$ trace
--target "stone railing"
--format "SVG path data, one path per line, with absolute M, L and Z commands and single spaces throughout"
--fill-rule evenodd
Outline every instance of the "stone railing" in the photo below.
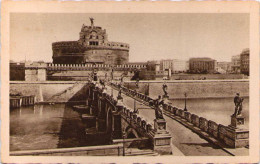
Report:
M 113 45 L 115 46 L 111 45 L 110 46 L 108 45 L 88 45 L 84 48 L 87 49 L 102 49 L 107 50 L 105 49 L 116 50 L 129 51 L 129 47 L 124 47 Z
M 123 107 L 123 111 L 122 114 L 124 115 L 127 122 L 132 124 L 135 128 L 136 126 L 137 131 L 145 136 L 150 138 L 152 139 L 154 135 L 155 131 L 152 125 L 149 123 L 143 118 L 138 114 L 136 112 L 135 114 L 133 110 L 126 107 Z
M 190 123 L 195 127 L 199 128 L 201 131 L 206 132 L 210 136 L 221 142 L 222 142 L 231 147 L 238 147 L 241 145 L 237 145 L 236 141 L 239 139 L 243 140 L 243 145 L 249 144 L 248 143 L 249 134 L 248 131 L 241 131 L 241 134 L 237 135 L 235 131 L 230 126 L 226 126 L 221 124 L 217 124 L 217 123 L 211 120 L 207 120 L 206 118 L 196 115 L 184 110 L 173 106 L 169 104 L 164 104 L 163 107 L 164 111 L 168 112 L 174 115 L 175 116 L 177 116 Z M 118 85 L 120 84 L 110 83 L 111 86 L 117 88 L 121 87 L 122 91 L 127 95 L 131 97 L 133 97 L 145 104 L 151 106 L 149 107 L 154 108 L 154 104 L 155 100 L 148 96 L 141 93 L 136 92 L 135 90 L 129 89 L 126 87 Z
M 123 154 L 123 144 L 118 144 L 114 145 L 110 145 L 92 146 L 85 147 L 67 148 L 50 149 L 42 150 L 38 150 L 18 151 L 12 151 L 10 152 L 10 156 L 26 156 L 24 155 L 33 156 L 72 156 L 70 155 L 77 156 L 84 156 L 88 155 L 95 156 L 122 156 Z
M 155 131 L 152 125 L 146 121 L 143 117 L 136 113 L 134 113 L 134 110 L 129 108 L 123 105 L 121 114 L 125 116 L 125 120 L 126 119 L 128 123 L 131 123 L 139 129 L 137 130 L 143 134 L 148 137 L 152 137 L 152 133 L 153 135 Z M 103 93 L 103 94 L 105 97 L 110 103 L 112 105 L 115 107 L 117 107 L 117 105 L 118 101 L 109 93 Z M 95 88 L 98 92 L 102 93 L 101 85 L 100 87 L 99 85 Z

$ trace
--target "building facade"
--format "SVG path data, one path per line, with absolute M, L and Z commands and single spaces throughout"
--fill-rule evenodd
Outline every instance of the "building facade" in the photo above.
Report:
M 79 41 L 66 41 L 56 42 L 52 43 L 53 57 L 53 64 L 80 64 L 89 63 L 108 64 L 112 64 L 116 65 L 127 64 L 129 60 L 129 44 L 117 42 L 112 42 L 108 41 L 108 36 L 105 29 L 98 26 L 94 26 L 94 22 L 91 18 L 91 26 L 87 26 L 83 25 L 79 34 L 80 36 Z
M 173 70 L 173 60 L 172 59 L 169 59 L 165 60 L 161 60 L 160 63 L 160 70 L 162 71 L 169 70 L 169 69 Z
M 231 69 L 232 73 L 240 73 L 241 60 L 240 55 L 234 55 L 236 56 L 232 56 L 231 61 Z
M 189 72 L 192 73 L 214 73 L 216 70 L 216 60 L 209 58 L 191 58 L 189 61 Z
M 249 75 L 249 53 L 250 55 L 249 49 L 245 49 L 245 51 L 244 49 L 240 55 L 240 62 L 241 66 L 240 69 L 241 73 L 248 75 Z
M 10 62 L 9 64 L 10 72 L 9 70 L 10 76 L 10 81 L 24 81 L 25 79 L 25 64 L 24 62 L 18 63 L 14 62 Z
M 222 73 L 230 73 L 231 71 L 231 62 L 217 62 L 217 68 L 216 66 L 217 72 Z
M 176 73 L 186 72 L 188 70 L 187 63 L 186 65 L 187 61 L 183 60 L 174 59 L 173 62 L 173 71 L 171 72 Z

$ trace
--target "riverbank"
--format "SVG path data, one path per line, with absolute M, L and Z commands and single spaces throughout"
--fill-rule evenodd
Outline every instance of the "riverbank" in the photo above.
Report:
M 86 95 L 84 91 L 86 91 L 84 89 L 86 82 L 84 81 L 49 81 L 37 82 L 39 81 L 34 82 L 18 81 L 11 81 L 10 84 L 10 94 L 20 94 L 24 96 L 35 96 L 35 103 L 65 103 L 71 100 L 80 101 L 80 100 L 85 101 L 84 96 Z

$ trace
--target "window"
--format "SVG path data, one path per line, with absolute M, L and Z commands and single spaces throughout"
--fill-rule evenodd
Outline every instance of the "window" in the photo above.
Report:
M 98 45 L 98 42 L 96 41 L 91 41 L 90 40 L 89 45 Z

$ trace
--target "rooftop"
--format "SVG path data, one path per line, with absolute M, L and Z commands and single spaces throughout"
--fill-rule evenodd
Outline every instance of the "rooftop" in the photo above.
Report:
M 191 58 L 188 60 L 192 61 L 190 60 L 195 61 L 215 61 L 215 60 L 210 58 L 204 57 L 200 58 Z

